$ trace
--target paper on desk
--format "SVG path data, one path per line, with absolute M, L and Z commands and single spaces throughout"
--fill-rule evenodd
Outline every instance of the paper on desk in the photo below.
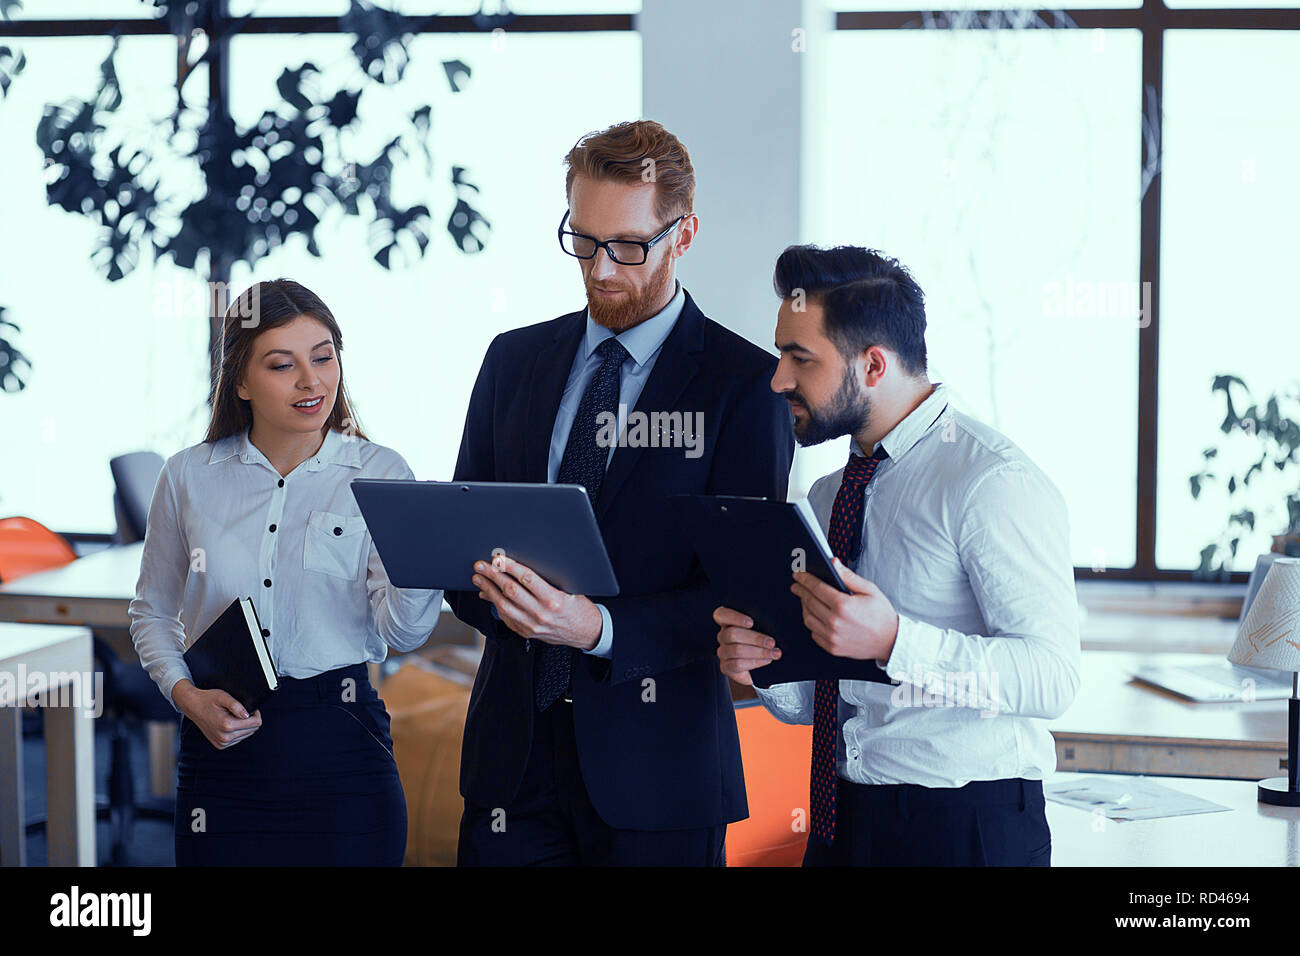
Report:
M 1101 810 L 1108 819 L 1122 822 L 1229 810 L 1229 808 L 1142 777 L 1098 774 L 1045 783 L 1044 792 L 1046 799 L 1093 813 Z

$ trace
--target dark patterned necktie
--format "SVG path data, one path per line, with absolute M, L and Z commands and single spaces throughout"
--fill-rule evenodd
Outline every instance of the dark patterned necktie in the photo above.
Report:
M 837 784 L 836 763 L 838 680 L 824 679 L 815 681 L 814 702 L 814 722 L 810 786 L 812 818 L 811 836 L 829 845 L 833 842 L 836 822 L 836 798 Z M 851 454 L 833 505 L 827 540 L 834 554 L 846 568 L 854 569 L 861 549 L 865 489 L 887 452 L 882 444 L 873 457 Z
M 557 483 L 584 485 L 594 509 L 603 481 L 610 448 L 597 443 L 598 419 L 603 411 L 616 415 L 620 389 L 620 369 L 630 354 L 616 338 L 610 337 L 595 349 L 602 361 L 583 394 L 571 427 L 557 476 Z M 535 702 L 539 710 L 544 711 L 566 692 L 570 684 L 572 648 L 542 642 L 535 676 Z

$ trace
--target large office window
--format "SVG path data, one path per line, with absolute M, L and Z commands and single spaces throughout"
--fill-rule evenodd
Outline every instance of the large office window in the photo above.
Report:
M 851 243 L 878 248 L 907 264 L 927 294 L 930 378 L 950 386 L 958 406 L 1008 435 L 1040 465 L 1064 492 L 1070 507 L 1076 565 L 1128 566 L 1134 561 L 1136 401 L 1139 307 L 1137 259 L 1139 171 L 1138 39 L 1134 31 L 986 30 L 837 31 L 827 41 L 829 91 L 810 153 L 819 194 L 811 206 L 809 232 L 822 243 Z
M 1295 176 L 1295 157 L 1300 154 L 1300 31 L 1171 31 L 1166 37 L 1166 83 L 1162 254 L 1163 318 L 1160 342 L 1159 460 L 1157 562 L 1164 567 L 1194 567 L 1201 550 L 1221 537 L 1241 537 L 1234 566 L 1247 571 L 1287 523 L 1286 496 L 1298 492 L 1297 468 L 1279 472 L 1270 462 L 1230 495 L 1225 478 L 1241 478 L 1261 456 L 1262 446 L 1245 431 L 1223 436 L 1224 396 L 1210 390 L 1215 377 L 1228 374 L 1243 379 L 1250 392 L 1233 387 L 1236 413 L 1244 415 L 1251 400 L 1264 408 L 1269 395 L 1290 390 L 1293 397 L 1279 408 L 1296 420 L 1300 407 L 1293 395 L 1300 386 L 1300 305 L 1293 280 L 1300 270 L 1300 185 Z M 1219 480 L 1206 483 L 1198 499 L 1191 497 L 1188 478 L 1205 468 L 1204 449 L 1217 448 L 1213 470 Z M 1255 525 L 1228 526 L 1228 516 L 1245 511 L 1255 514 Z
M 1237 376 L 1250 390 L 1233 389 L 1237 414 L 1277 394 L 1280 414 L 1298 418 L 1300 379 L 1300 308 L 1287 288 L 1300 250 L 1295 228 L 1300 197 L 1288 160 L 1300 145 L 1300 9 L 1284 3 L 1110 2 L 1071 3 L 1069 10 L 999 8 L 996 3 L 931 12 L 886 0 L 833 0 L 837 26 L 826 45 L 822 105 L 809 155 L 809 238 L 876 246 L 910 265 L 927 294 L 932 378 L 954 385 L 960 404 L 1022 446 L 1061 488 L 1070 509 L 1073 557 L 1080 575 L 1179 580 L 1193 576 L 1209 543 L 1232 544 L 1216 559 L 1240 581 L 1288 522 L 1286 497 L 1297 493 L 1297 471 L 1270 466 L 1245 489 L 1240 477 L 1265 450 L 1251 434 L 1223 435 L 1224 397 L 1211 389 L 1217 376 Z M 1211 448 L 1218 480 L 1191 487 Z M 809 468 L 829 471 L 842 448 Z M 1256 526 L 1233 520 L 1249 511 Z
M 288 275 L 318 292 L 336 314 L 344 335 L 343 368 L 361 423 L 372 439 L 397 449 L 423 478 L 450 478 L 470 391 L 483 353 L 494 334 L 580 308 L 585 303 L 578 267 L 555 245 L 555 229 L 565 208 L 563 156 L 580 135 L 640 114 L 640 40 L 626 16 L 619 27 L 583 25 L 586 14 L 636 13 L 640 2 L 511 0 L 511 12 L 545 17 L 514 32 L 449 33 L 435 26 L 413 38 L 403 81 L 364 92 L 352 145 L 368 158 L 414 110 L 431 106 L 430 160 L 415 150 L 393 169 L 395 203 L 426 203 L 432 212 L 433 238 L 424 259 L 397 257 L 391 270 L 377 264 L 366 222 L 332 212 L 315 234 L 323 256 L 310 256 L 299 236 L 252 266 L 237 264 L 229 279 L 236 290 L 255 280 Z M 45 105 L 93 95 L 110 45 L 106 26 L 84 23 L 81 36 L 5 37 L 0 27 L 0 43 L 23 49 L 28 64 L 0 103 L 0 177 L 5 228 L 0 229 L 0 305 L 22 331 L 6 333 L 33 362 L 26 389 L 0 395 L 0 513 L 28 515 L 64 533 L 108 533 L 115 528 L 109 458 L 133 450 L 154 450 L 165 456 L 201 439 L 206 426 L 208 381 L 205 275 L 146 258 L 124 279 L 110 283 L 92 257 L 97 227 L 46 202 L 44 161 L 34 135 Z M 346 13 L 347 4 L 330 0 L 230 0 L 231 15 L 312 17 L 314 32 L 249 30 L 230 39 L 229 111 L 247 126 L 280 102 L 275 83 L 283 70 L 311 61 L 327 87 L 357 70 L 349 33 L 318 29 L 319 19 Z M 176 105 L 176 39 L 163 35 L 133 35 L 126 17 L 144 18 L 152 8 L 140 0 L 29 0 L 21 20 L 114 16 L 125 35 L 116 61 L 124 103 L 111 128 L 127 140 L 167 135 L 159 121 Z M 482 252 L 462 253 L 444 227 L 458 195 L 466 196 L 491 225 Z M 480 10 L 479 2 L 398 1 L 391 8 L 410 14 L 470 15 Z M 451 94 L 443 61 L 459 59 L 471 68 L 460 93 Z M 202 108 L 209 92 L 205 67 L 185 83 L 186 95 Z M 187 169 L 149 169 L 183 184 Z M 476 190 L 452 186 L 453 165 Z
M 206 419 L 208 332 L 201 288 L 194 301 L 199 314 L 180 317 L 162 290 L 186 287 L 186 275 L 168 262 L 146 263 L 115 283 L 92 258 L 99 228 L 88 219 L 51 206 L 46 201 L 44 157 L 36 142 L 36 130 L 46 105 L 93 95 L 112 42 L 103 37 L 21 39 L 27 65 L 0 104 L 0 208 L 0 306 L 21 331 L 8 335 L 32 363 L 25 390 L 0 394 L 0 514 L 27 515 L 63 532 L 110 532 L 114 529 L 113 488 L 108 462 L 115 455 L 150 448 L 167 455 L 199 439 Z M 175 41 L 167 37 L 124 37 L 116 65 L 124 101 L 113 126 L 116 135 L 138 142 L 153 135 L 156 119 L 174 106 Z
M 408 75 L 392 97 L 372 100 L 377 111 L 361 115 L 360 134 L 381 141 L 388 122 L 429 102 L 428 92 L 446 88 L 441 62 L 459 57 L 474 70 L 464 95 L 437 98 L 434 108 L 434 182 L 450 182 L 452 163 L 466 167 L 466 178 L 480 190 L 472 202 L 492 224 L 485 250 L 471 255 L 460 254 L 449 234 L 440 228 L 426 257 L 403 268 L 384 270 L 369 256 L 365 223 L 342 220 L 321 239 L 322 258 L 311 257 L 300 242 L 288 244 L 250 269 L 239 267 L 233 285 L 286 275 L 304 283 L 323 298 L 339 320 L 344 336 L 343 368 L 361 422 L 371 439 L 399 450 L 420 478 L 451 478 L 469 395 L 488 343 L 496 334 L 584 307 L 585 295 L 577 262 L 561 252 L 554 235 L 566 208 L 563 157 L 581 134 L 640 114 L 640 42 L 631 33 L 623 35 L 510 35 L 500 47 L 490 36 L 424 36 L 413 41 Z M 310 60 L 327 71 L 354 69 L 344 37 L 307 37 L 290 50 L 274 36 L 239 39 L 232 48 L 232 114 L 242 123 L 255 121 L 289 54 Z M 427 183 L 421 156 L 409 159 L 405 201 L 424 201 L 410 185 Z M 443 222 L 451 209 L 444 200 L 434 221 Z M 592 76 L 617 77 L 619 82 L 591 82 Z

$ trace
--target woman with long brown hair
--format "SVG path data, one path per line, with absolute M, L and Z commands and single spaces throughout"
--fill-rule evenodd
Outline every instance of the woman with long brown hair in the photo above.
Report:
M 348 485 L 353 477 L 414 477 L 400 454 L 368 440 L 356 421 L 342 378 L 342 332 L 324 301 L 296 282 L 280 279 L 255 284 L 232 302 L 224 317 L 222 356 L 206 438 L 167 460 L 152 498 L 136 595 L 130 606 L 132 639 L 143 665 L 182 717 L 175 830 L 177 865 L 401 865 L 406 837 L 405 801 L 393 756 L 387 711 L 368 679 L 366 663 L 383 660 L 389 647 L 408 651 L 421 645 L 438 622 L 442 591 L 395 588 L 389 581 Z M 251 595 L 280 683 L 259 711 L 250 714 L 222 688 L 196 688 L 181 654 L 235 598 Z

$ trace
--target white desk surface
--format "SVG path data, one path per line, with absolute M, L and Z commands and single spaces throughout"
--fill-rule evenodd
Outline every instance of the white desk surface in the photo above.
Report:
M 128 545 L 101 549 L 60 567 L 27 575 L 0 585 L 0 601 L 8 596 L 21 595 L 48 597 L 131 599 L 134 595 L 143 548 L 143 541 Z
M 102 549 L 61 567 L 28 575 L 0 585 L 0 621 L 48 624 L 81 624 L 97 627 L 129 627 L 127 608 L 135 593 L 143 547 L 143 541 L 128 545 Z M 451 608 L 444 600 L 442 614 L 451 615 Z
M 14 675 L 0 689 L 0 786 L 0 865 L 12 866 L 25 864 L 25 852 L 22 709 L 15 705 L 19 696 L 26 700 L 32 677 L 41 674 L 53 682 L 56 674 L 89 675 L 92 671 L 91 633 L 82 627 L 0 623 L 0 671 Z M 66 706 L 49 706 L 45 711 L 44 729 L 46 753 L 47 833 L 50 865 L 95 866 L 95 793 L 93 716 L 84 698 Z M 18 687 L 21 668 L 27 669 L 26 681 Z M 82 683 L 82 695 L 95 689 Z
M 1235 638 L 1237 619 L 1183 615 L 1166 615 L 1084 610 L 1080 618 L 1080 637 L 1083 650 L 1197 652 L 1216 653 L 1226 656 Z
M 1286 722 L 1288 705 L 1286 700 L 1212 703 L 1195 703 L 1131 678 L 1134 670 L 1145 663 L 1175 664 L 1211 662 L 1223 655 L 1106 651 L 1090 650 L 1081 653 L 1081 686 L 1076 699 L 1063 715 L 1049 724 L 1053 734 L 1081 735 L 1119 739 L 1167 740 L 1172 742 L 1205 744 L 1262 743 L 1278 744 L 1285 750 L 1287 735 Z
M 1248 866 L 1300 866 L 1300 808 L 1277 807 L 1259 803 L 1255 782 L 1154 776 L 1146 778 L 1230 808 L 1226 811 L 1125 822 L 1102 820 L 1087 811 L 1047 801 L 1047 815 L 1052 835 L 1052 866 L 1184 866 L 1207 867 Z M 1054 774 L 1050 782 L 1087 778 L 1096 774 Z

